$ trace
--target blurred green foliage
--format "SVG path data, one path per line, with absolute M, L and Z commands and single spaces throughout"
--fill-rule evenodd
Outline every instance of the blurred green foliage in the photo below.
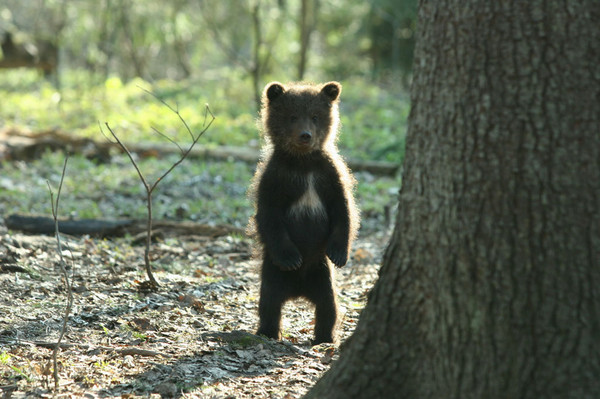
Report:
M 252 167 L 242 162 L 196 162 L 189 160 L 173 170 L 172 174 L 164 180 L 153 196 L 154 218 L 159 219 L 185 218 L 205 223 L 228 223 L 243 227 L 247 221 L 252 208 L 246 196 L 247 187 L 253 171 Z M 61 217 L 94 218 L 146 218 L 144 189 L 133 167 L 124 155 L 115 156 L 110 163 L 99 164 L 80 155 L 70 156 L 63 185 L 63 199 L 60 211 Z M 64 161 L 64 154 L 57 152 L 47 152 L 41 158 L 26 162 L 0 162 L 0 214 L 23 213 L 50 215 L 51 211 L 47 181 L 53 187 L 57 187 L 60 180 L 61 165 Z M 148 179 L 155 179 L 174 162 L 176 157 L 146 158 L 136 161 Z
M 167 141 L 154 132 L 154 128 L 180 142 L 187 142 L 189 136 L 176 114 L 143 90 L 149 90 L 178 110 L 194 132 L 203 130 L 205 122 L 205 107 L 207 103 L 217 119 L 198 144 L 205 146 L 228 145 L 258 147 L 260 143 L 257 122 L 258 115 L 253 106 L 251 88 L 227 83 L 232 81 L 225 78 L 217 80 L 163 80 L 150 83 L 137 78 L 124 83 L 119 77 L 111 77 L 101 84 L 95 84 L 87 71 L 73 71 L 63 79 L 62 90 L 58 91 L 48 82 L 36 78 L 36 71 L 23 69 L 3 71 L 0 75 L 0 95 L 3 101 L 0 111 L 0 125 L 35 130 L 58 128 L 68 133 L 103 140 L 99 125 L 108 122 L 112 129 L 126 142 L 153 141 Z M 341 107 L 342 129 L 339 144 L 342 154 L 354 158 L 384 160 L 400 163 L 403 157 L 404 137 L 409 109 L 409 102 L 404 90 L 393 91 L 385 90 L 363 78 L 356 78 L 342 82 L 343 88 Z
M 40 40 L 51 42 L 60 49 L 56 80 L 44 83 L 33 70 L 20 71 L 0 69 L 0 126 L 15 126 L 38 130 L 54 128 L 89 137 L 99 135 L 98 123 L 108 122 L 125 141 L 154 140 L 153 127 L 178 140 L 187 136 L 176 115 L 142 90 L 150 90 L 171 104 L 177 104 L 182 115 L 195 132 L 201 131 L 204 123 L 204 108 L 207 102 L 217 119 L 201 145 L 259 145 L 256 126 L 260 91 L 270 80 L 289 81 L 301 78 L 312 81 L 337 80 L 343 82 L 342 115 L 344 128 L 340 143 L 342 153 L 352 157 L 402 162 L 405 125 L 408 110 L 406 85 L 410 70 L 416 18 L 416 0 L 220 0 L 175 0 L 167 2 L 152 2 L 144 0 L 110 0 L 88 1 L 50 0 L 40 1 L 4 0 L 0 6 L 0 33 L 12 35 L 12 40 L 29 48 Z M 305 68 L 300 68 L 303 48 L 306 52 Z
M 257 99 L 265 84 L 273 80 L 341 81 L 343 88 L 341 103 L 342 132 L 338 144 L 344 157 L 402 163 L 406 122 L 410 107 L 407 93 L 415 32 L 416 0 L 221 0 L 176 0 L 158 3 L 145 0 L 50 0 L 38 1 L 4 0 L 0 4 L 0 39 L 8 32 L 15 43 L 29 48 L 38 41 L 48 41 L 59 48 L 58 69 L 53 79 L 45 79 L 36 69 L 0 69 L 0 127 L 40 131 L 55 129 L 71 134 L 104 141 L 99 125 L 107 122 L 124 142 L 153 141 L 173 145 L 152 130 L 156 129 L 183 144 L 190 140 L 177 115 L 144 91 L 148 90 L 177 109 L 194 132 L 204 130 L 206 103 L 217 118 L 197 145 L 202 146 L 234 145 L 258 148 L 261 144 L 257 123 L 258 114 Z M 186 218 L 205 222 L 244 225 L 252 209 L 245 195 L 254 167 L 238 162 L 199 162 L 191 160 L 182 163 L 161 185 L 154 197 L 155 218 L 172 218 L 181 207 Z M 145 216 L 142 187 L 132 166 L 124 156 L 115 156 L 109 164 L 99 164 L 77 154 L 70 159 L 64 189 L 70 200 L 62 203 L 61 215 L 83 217 Z M 0 162 L 0 215 L 15 212 L 50 214 L 46 179 L 55 187 L 65 155 L 58 153 L 48 153 L 34 161 Z M 399 185 L 398 178 L 375 178 L 367 174 L 358 174 L 358 197 L 364 215 L 383 219 Z M 150 180 L 168 168 L 174 159 L 140 159 L 140 167 Z
M 245 78 L 257 71 L 262 86 L 268 80 L 295 80 L 301 78 L 312 80 L 345 80 L 357 75 L 386 80 L 386 84 L 399 80 L 410 72 L 416 20 L 416 0 L 233 0 L 175 0 L 164 2 L 141 0 L 106 0 L 90 1 L 51 0 L 39 1 L 5 0 L 0 4 L 0 33 L 10 32 L 17 43 L 33 43 L 38 40 L 50 41 L 60 48 L 60 61 L 68 70 L 81 68 L 92 71 L 101 82 L 114 75 L 126 81 L 136 76 L 148 81 L 164 79 L 181 79 L 196 75 L 217 78 L 222 67 L 237 69 Z M 298 65 L 303 46 L 308 46 L 307 68 L 304 76 L 298 76 Z M 308 34 L 308 41 L 300 40 L 303 32 Z

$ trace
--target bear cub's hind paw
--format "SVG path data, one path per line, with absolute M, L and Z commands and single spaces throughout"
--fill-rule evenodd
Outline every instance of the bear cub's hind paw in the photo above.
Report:
M 279 332 L 280 331 L 276 331 L 265 329 L 261 327 L 262 328 L 259 328 L 255 335 L 260 336 L 261 336 L 276 340 L 280 340 L 281 338 Z

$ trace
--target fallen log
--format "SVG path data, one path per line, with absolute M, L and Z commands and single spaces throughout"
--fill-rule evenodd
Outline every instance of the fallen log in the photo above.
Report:
M 127 234 L 135 235 L 146 231 L 147 221 L 142 219 L 101 220 L 97 219 L 58 219 L 59 231 L 64 234 L 76 236 L 83 235 L 88 235 L 96 237 L 119 237 Z M 205 224 L 186 221 L 159 220 L 153 222 L 153 232 L 160 232 L 164 234 L 183 235 L 192 235 L 214 237 L 218 237 L 231 234 L 243 234 L 243 229 L 228 225 L 219 225 L 213 226 Z M 49 217 L 13 214 L 5 217 L 5 223 L 8 229 L 20 231 L 32 234 L 54 235 L 54 219 Z
M 70 135 L 59 130 L 53 129 L 34 133 L 13 128 L 0 130 L 0 160 L 29 160 L 38 158 L 43 155 L 46 151 L 64 151 L 70 153 L 75 153 L 83 155 L 90 159 L 96 159 L 102 162 L 108 162 L 110 159 L 110 152 L 114 144 L 107 142 L 100 143 L 88 138 L 83 138 Z
M 13 160 L 25 160 L 37 158 L 47 150 L 56 151 L 60 150 L 82 154 L 90 159 L 97 159 L 103 162 L 108 162 L 112 152 L 121 152 L 122 150 L 117 144 L 106 141 L 99 142 L 90 139 L 73 136 L 57 130 L 51 130 L 34 133 L 20 131 L 16 129 L 5 129 L 0 132 L 0 159 Z M 226 146 L 212 147 L 203 147 L 199 145 L 192 149 L 189 156 L 202 159 L 231 160 L 240 161 L 252 164 L 256 163 L 261 155 L 258 149 L 252 148 Z M 365 171 L 375 175 L 395 176 L 399 168 L 399 164 L 381 161 L 369 161 L 353 159 L 347 159 L 348 166 L 355 172 Z M 141 157 L 162 157 L 180 153 L 180 148 L 163 143 L 125 143 L 129 150 Z
M 1 264 L 0 267 L 0 273 L 25 273 L 29 274 L 29 271 L 21 266 L 9 264 Z
M 192 149 L 189 156 L 198 158 L 222 160 L 233 160 L 242 161 L 248 163 L 257 163 L 260 157 L 260 151 L 253 148 L 249 148 L 226 146 L 221 146 L 212 148 L 199 146 Z M 353 172 L 365 171 L 375 175 L 384 175 L 391 176 L 397 173 L 399 165 L 393 163 L 381 161 L 369 161 L 353 159 L 346 159 L 348 165 Z M 151 143 L 127 144 L 130 151 L 142 156 L 162 156 L 174 154 L 179 154 L 179 149 L 172 146 L 167 146 Z

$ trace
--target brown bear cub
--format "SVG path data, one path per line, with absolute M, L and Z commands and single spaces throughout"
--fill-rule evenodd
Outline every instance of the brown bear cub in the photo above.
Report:
M 335 143 L 339 124 L 338 101 L 342 86 L 336 82 L 314 85 L 301 83 L 283 84 L 276 82 L 267 85 L 263 94 L 262 129 L 266 144 L 250 191 L 255 200 L 256 214 L 250 221 L 249 230 L 260 242 L 263 257 L 259 306 L 260 323 L 257 334 L 280 340 L 281 309 L 286 300 L 298 297 L 305 297 L 315 305 L 315 335 L 313 343 L 334 342 L 338 313 L 332 263 L 339 267 L 347 263 L 351 244 L 356 234 L 359 218 L 353 196 L 355 180 L 337 151 Z

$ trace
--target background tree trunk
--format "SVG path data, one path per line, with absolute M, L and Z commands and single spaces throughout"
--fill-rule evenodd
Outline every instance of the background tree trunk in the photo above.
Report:
M 377 282 L 355 332 L 339 359 L 306 397 L 331 398 L 592 398 L 600 396 L 600 51 L 600 3 L 593 0 L 469 1 L 420 1 L 415 71 L 403 182 L 396 227 Z
M 317 15 L 317 11 L 319 7 L 318 0 L 301 0 L 299 16 L 299 39 L 298 41 L 300 46 L 298 64 L 297 81 L 303 81 L 307 66 L 310 43 L 310 39 L 316 25 Z

